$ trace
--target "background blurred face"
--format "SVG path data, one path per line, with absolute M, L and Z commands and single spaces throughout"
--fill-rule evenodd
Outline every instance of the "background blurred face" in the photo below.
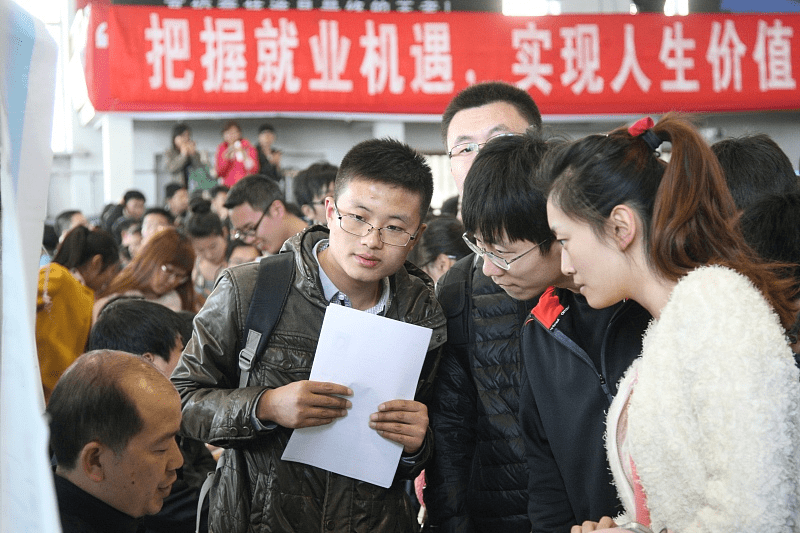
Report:
M 261 255 L 258 249 L 254 246 L 250 245 L 238 246 L 232 251 L 228 261 L 229 266 L 234 266 L 254 261 L 260 257 Z
M 241 132 L 239 128 L 235 126 L 231 126 L 223 132 L 223 140 L 229 145 L 241 139 Z
M 191 130 L 186 130 L 181 134 L 175 137 L 174 140 L 175 147 L 179 150 L 187 143 L 191 141 Z
M 152 236 L 160 230 L 172 226 L 167 218 L 161 214 L 155 213 L 151 213 L 144 217 L 142 224 L 141 236 L 142 235 L 141 245 L 146 244 Z
M 503 133 L 523 133 L 529 125 L 513 105 L 506 102 L 494 102 L 483 106 L 461 110 L 454 115 L 449 125 L 447 133 L 447 147 L 448 153 L 457 145 L 465 143 L 484 143 L 490 138 Z M 451 158 L 451 172 L 456 184 L 460 197 L 463 193 L 463 184 L 477 152 Z
M 196 255 L 213 264 L 220 264 L 225 261 L 226 247 L 227 246 L 225 238 L 219 235 L 211 235 L 206 237 L 192 238 L 192 244 Z
M 137 220 L 141 219 L 144 213 L 145 209 L 145 202 L 140 199 L 130 199 L 125 205 L 125 210 L 128 216 Z
M 124 450 L 110 458 L 111 465 L 104 470 L 107 482 L 106 503 L 132 517 L 156 514 L 162 509 L 164 499 L 169 495 L 172 485 L 177 478 L 176 470 L 184 463 L 175 438 L 180 427 L 181 415 L 179 394 L 166 383 L 153 384 L 151 380 L 133 378 L 126 388 L 131 396 L 144 423 L 143 429 L 129 441 Z
M 328 184 L 326 189 L 317 192 L 313 197 L 312 201 L 313 215 L 311 219 L 321 224 L 326 224 L 326 217 L 325 198 L 334 196 L 334 181 Z
M 120 272 L 120 262 L 115 263 L 104 267 L 101 264 L 97 272 L 88 273 L 88 275 L 84 276 L 87 286 L 97 293 L 102 292 L 116 275 Z
M 254 245 L 262 252 L 273 254 L 277 253 L 284 242 L 283 234 L 278 216 L 270 216 L 269 209 L 265 214 L 261 211 L 254 209 L 247 201 L 230 209 L 229 213 L 234 229 L 248 234 L 240 237 L 245 243 Z
M 184 188 L 177 190 L 169 200 L 168 204 L 170 212 L 177 216 L 178 215 L 184 212 L 188 209 L 189 199 L 188 190 Z
M 159 297 L 175 289 L 187 281 L 190 273 L 175 265 L 169 264 L 163 264 L 156 269 L 150 279 L 149 287 L 152 292 Z

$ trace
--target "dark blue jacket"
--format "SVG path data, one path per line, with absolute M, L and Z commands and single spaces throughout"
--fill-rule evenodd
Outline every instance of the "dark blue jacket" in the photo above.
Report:
M 614 517 L 622 511 L 607 462 L 604 441 L 606 414 L 624 372 L 641 351 L 642 337 L 651 317 L 641 306 L 630 300 L 605 309 L 592 309 L 583 297 L 567 290 L 550 288 L 540 298 L 523 328 L 522 345 L 524 366 L 520 396 L 520 418 L 529 469 L 528 510 L 533 532 L 552 533 L 570 532 L 570 526 L 607 516 Z

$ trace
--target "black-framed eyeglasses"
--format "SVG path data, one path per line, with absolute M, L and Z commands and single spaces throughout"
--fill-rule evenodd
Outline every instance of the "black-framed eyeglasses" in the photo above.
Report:
M 341 229 L 350 234 L 361 237 L 365 237 L 375 228 L 378 232 L 379 237 L 382 243 L 392 246 L 404 247 L 412 240 L 416 238 L 419 228 L 413 235 L 402 229 L 395 226 L 389 226 L 377 228 L 358 215 L 350 214 L 341 215 L 335 203 L 334 208 Z
M 234 240 L 240 240 L 244 241 L 244 239 L 249 238 L 255 237 L 258 230 L 258 228 L 266 215 L 268 210 L 265 210 L 261 216 L 252 228 L 248 229 L 240 229 L 236 230 L 233 236 Z
M 455 158 L 467 158 L 476 156 L 483 146 L 493 139 L 500 137 L 513 136 L 518 136 L 518 133 L 512 133 L 503 133 L 492 136 L 482 143 L 471 142 L 456 144 L 448 153 L 448 155 L 451 160 Z
M 474 236 L 470 236 L 467 231 L 461 236 L 469 248 L 475 253 L 488 259 L 494 265 L 503 270 L 508 271 L 512 263 L 523 257 L 538 247 L 546 241 L 534 245 L 533 247 L 519 255 L 509 260 L 504 259 L 478 246 L 474 240 Z

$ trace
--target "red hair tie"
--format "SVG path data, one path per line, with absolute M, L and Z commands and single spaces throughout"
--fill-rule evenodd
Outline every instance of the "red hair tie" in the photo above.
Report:
M 641 137 L 655 153 L 663 142 L 651 129 L 655 125 L 651 117 L 644 117 L 636 122 L 631 126 L 628 129 L 629 134 L 634 137 Z

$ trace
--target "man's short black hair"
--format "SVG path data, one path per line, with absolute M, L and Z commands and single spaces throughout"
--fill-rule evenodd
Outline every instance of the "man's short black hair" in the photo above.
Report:
M 313 164 L 298 173 L 293 180 L 293 187 L 296 203 L 301 206 L 306 205 L 311 206 L 315 196 L 327 191 L 328 185 L 335 181 L 338 168 L 326 161 L 322 161 Z
M 548 144 L 532 131 L 524 135 L 501 136 L 489 141 L 478 154 L 465 179 L 462 201 L 462 220 L 467 232 L 480 234 L 483 241 L 492 244 L 500 242 L 504 235 L 511 241 L 526 240 L 535 243 L 542 243 L 539 248 L 542 253 L 548 252 L 554 239 L 547 220 L 547 194 L 537 185 L 535 174 L 545 154 L 549 148 Z
M 66 210 L 58 214 L 54 222 L 54 228 L 56 233 L 59 237 L 66 231 L 70 228 L 73 216 L 83 213 L 79 210 Z
M 797 190 L 797 178 L 789 158 L 767 134 L 756 134 L 718 141 L 711 146 L 721 165 L 738 210 L 743 210 L 760 197 L 766 194 L 782 194 Z
M 135 199 L 140 200 L 144 202 L 146 201 L 144 194 L 138 190 L 129 190 L 124 193 L 123 199 L 123 203 L 126 204 L 131 200 Z
M 527 122 L 529 126 L 535 127 L 536 132 L 541 132 L 542 124 L 541 114 L 536 104 L 529 93 L 513 85 L 498 81 L 490 81 L 469 86 L 457 94 L 449 103 L 442 116 L 442 139 L 446 146 L 449 126 L 455 114 L 462 110 L 479 107 L 496 102 L 505 102 L 513 106 Z
M 366 140 L 352 147 L 344 157 L 339 168 L 335 183 L 335 198 L 338 199 L 352 179 L 362 179 L 399 187 L 420 195 L 420 220 L 424 220 L 430 205 L 433 192 L 433 182 L 431 170 L 422 155 L 403 142 L 389 138 Z
M 166 362 L 170 362 L 170 355 L 176 343 L 176 338 L 181 337 L 183 324 L 177 313 L 158 303 L 138 298 L 123 297 L 112 301 L 105 306 L 91 330 L 87 348 L 91 350 L 105 349 L 123 351 L 138 355 L 150 353 L 161 358 Z
M 172 198 L 177 192 L 183 189 L 186 189 L 186 186 L 181 183 L 175 182 L 171 182 L 173 183 L 168 183 L 165 187 L 165 198 L 168 200 Z
M 229 209 L 232 209 L 247 202 L 255 211 L 266 211 L 275 200 L 279 200 L 285 205 L 286 203 L 284 195 L 278 183 L 274 180 L 263 175 L 258 174 L 254 174 L 245 177 L 236 182 L 230 189 L 224 206 Z
M 263 123 L 259 126 L 258 131 L 259 136 L 262 132 L 268 131 L 274 133 L 275 133 L 275 129 L 271 124 L 267 123 Z
M 101 350 L 89 352 L 79 357 L 65 372 L 56 384 L 46 409 L 50 422 L 50 447 L 55 455 L 58 466 L 67 470 L 75 469 L 81 449 L 90 442 L 98 441 L 109 447 L 117 454 L 121 453 L 133 437 L 143 430 L 144 423 L 134 401 L 124 389 L 123 380 L 139 373 L 159 379 L 165 379 L 155 367 L 140 357 L 122 352 Z
M 147 209 L 146 209 L 143 215 L 142 220 L 147 216 L 151 214 L 161 215 L 166 218 L 169 222 L 169 224 L 174 224 L 175 217 L 167 210 L 163 208 L 159 207 L 152 207 Z

